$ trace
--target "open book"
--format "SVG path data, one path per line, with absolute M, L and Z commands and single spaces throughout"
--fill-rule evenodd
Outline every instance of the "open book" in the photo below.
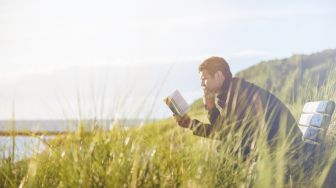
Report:
M 189 106 L 178 90 L 176 90 L 170 95 L 164 99 L 164 101 L 173 113 L 178 116 L 181 117 L 185 115 L 187 113 Z

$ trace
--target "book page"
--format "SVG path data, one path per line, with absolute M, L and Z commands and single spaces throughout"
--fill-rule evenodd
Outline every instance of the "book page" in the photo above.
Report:
M 181 117 L 187 113 L 189 106 L 188 104 L 182 96 L 178 90 L 177 90 L 172 93 L 172 94 L 165 98 L 165 102 L 174 114 L 179 116 Z

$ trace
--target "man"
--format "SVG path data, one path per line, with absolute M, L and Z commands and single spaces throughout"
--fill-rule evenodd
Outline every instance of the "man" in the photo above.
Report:
M 203 93 L 203 100 L 205 107 L 208 112 L 209 124 L 201 122 L 195 119 L 191 119 L 188 115 L 181 117 L 174 116 L 177 122 L 182 128 L 190 128 L 194 134 L 199 136 L 216 138 L 225 141 L 226 137 L 229 133 L 239 134 L 241 139 L 241 146 L 240 150 L 244 156 L 248 155 L 255 145 L 255 139 L 263 135 L 268 142 L 271 149 L 276 147 L 276 143 L 280 137 L 286 138 L 291 146 L 296 146 L 301 143 L 301 139 L 302 135 L 298 127 L 293 116 L 283 103 L 273 95 L 267 91 L 253 84 L 248 82 L 241 78 L 232 77 L 230 69 L 226 61 L 220 57 L 210 57 L 203 62 L 199 67 L 199 71 Z

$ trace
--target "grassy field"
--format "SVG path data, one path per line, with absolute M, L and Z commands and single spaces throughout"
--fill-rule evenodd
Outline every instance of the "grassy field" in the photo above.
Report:
M 126 128 L 122 125 L 115 125 L 109 132 L 97 129 L 92 132 L 85 132 L 82 128 L 74 134 L 59 136 L 47 142 L 47 148 L 41 153 L 36 153 L 31 157 L 14 163 L 10 158 L 0 160 L 0 186 L 5 187 L 145 187 L 318 187 L 334 185 L 330 171 L 331 167 L 335 171 L 334 163 L 336 154 L 333 150 L 336 141 L 333 126 L 336 122 L 333 121 L 326 140 L 326 149 L 322 151 L 323 156 L 318 158 L 311 175 L 304 177 L 304 173 L 299 165 L 300 161 L 289 160 L 286 154 L 289 150 L 285 140 L 271 153 L 265 137 L 256 137 L 257 149 L 252 151 L 249 158 L 245 160 L 235 152 L 240 145 L 241 135 L 234 132 L 230 133 L 223 141 L 194 136 L 190 130 L 178 127 L 173 119 L 165 119 L 141 126 Z M 201 109 L 201 101 L 196 101 L 191 108 L 190 116 L 206 121 L 205 111 Z M 298 177 L 290 180 L 286 175 L 286 169 L 288 165 L 299 167 Z M 292 109 L 301 108 L 302 104 L 296 104 L 300 107 L 291 106 Z
M 239 148 L 242 135 L 235 132 L 228 134 L 224 141 L 194 136 L 190 130 L 178 127 L 173 118 L 160 120 L 141 126 L 126 128 L 122 125 L 115 125 L 109 132 L 97 129 L 92 132 L 85 132 L 82 128 L 75 133 L 56 137 L 46 143 L 46 149 L 41 153 L 36 153 L 31 157 L 20 161 L 14 162 L 9 158 L 0 161 L 0 186 L 5 187 L 318 187 L 334 185 L 335 170 L 336 168 L 334 163 L 336 154 L 333 150 L 335 143 L 335 135 L 332 126 L 336 123 L 333 121 L 326 141 L 326 147 L 323 151 L 323 156 L 318 157 L 311 175 L 304 177 L 303 168 L 295 164 L 300 162 L 299 158 L 297 161 L 289 160 L 286 154 L 289 150 L 285 143 L 279 144 L 275 151 L 270 152 L 265 137 L 256 137 L 257 149 L 252 151 L 249 158 L 245 159 L 234 152 Z M 202 103 L 199 99 L 191 106 L 190 115 L 195 118 L 206 121 L 205 112 L 202 108 Z M 289 165 L 298 166 L 300 171 L 295 179 L 286 179 L 286 169 Z M 297 104 L 289 108 L 294 109 L 301 108 L 303 104 Z
M 173 119 L 166 119 L 142 126 L 127 129 L 120 125 L 116 125 L 109 133 L 98 129 L 92 132 L 87 132 L 80 130 L 75 134 L 60 136 L 48 142 L 46 150 L 27 159 L 14 163 L 9 159 L 1 161 L 0 174 L 0 184 L 4 187 L 289 187 L 320 187 L 324 184 L 335 157 L 335 152 L 329 149 L 324 151 L 325 155 L 316 162 L 312 175 L 304 179 L 303 174 L 295 181 L 286 181 L 285 170 L 289 162 L 294 162 L 287 159 L 285 154 L 287 151 L 286 144 L 280 145 L 275 152 L 270 152 L 264 138 L 258 138 L 258 150 L 252 152 L 250 157 L 246 160 L 232 151 L 240 145 L 234 135 L 228 136 L 225 142 L 194 136 L 190 130 L 179 128 Z M 204 112 L 192 110 L 191 114 L 200 119 L 205 119 Z M 333 139 L 329 136 L 328 147 L 332 147 Z M 197 101 L 192 108 L 197 108 Z

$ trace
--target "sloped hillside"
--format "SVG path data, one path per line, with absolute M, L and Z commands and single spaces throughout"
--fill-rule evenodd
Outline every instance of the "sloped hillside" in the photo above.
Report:
M 312 95 L 313 90 L 319 90 L 322 86 L 334 87 L 336 81 L 335 77 L 336 73 L 336 49 L 332 50 L 327 50 L 309 55 L 294 55 L 290 58 L 280 59 L 262 62 L 238 73 L 236 76 L 245 78 L 245 79 L 270 91 L 287 104 L 292 104 L 298 102 L 304 102 L 305 98 L 302 96 Z M 323 92 L 331 92 L 324 89 Z M 335 94 L 331 97 L 335 98 Z

